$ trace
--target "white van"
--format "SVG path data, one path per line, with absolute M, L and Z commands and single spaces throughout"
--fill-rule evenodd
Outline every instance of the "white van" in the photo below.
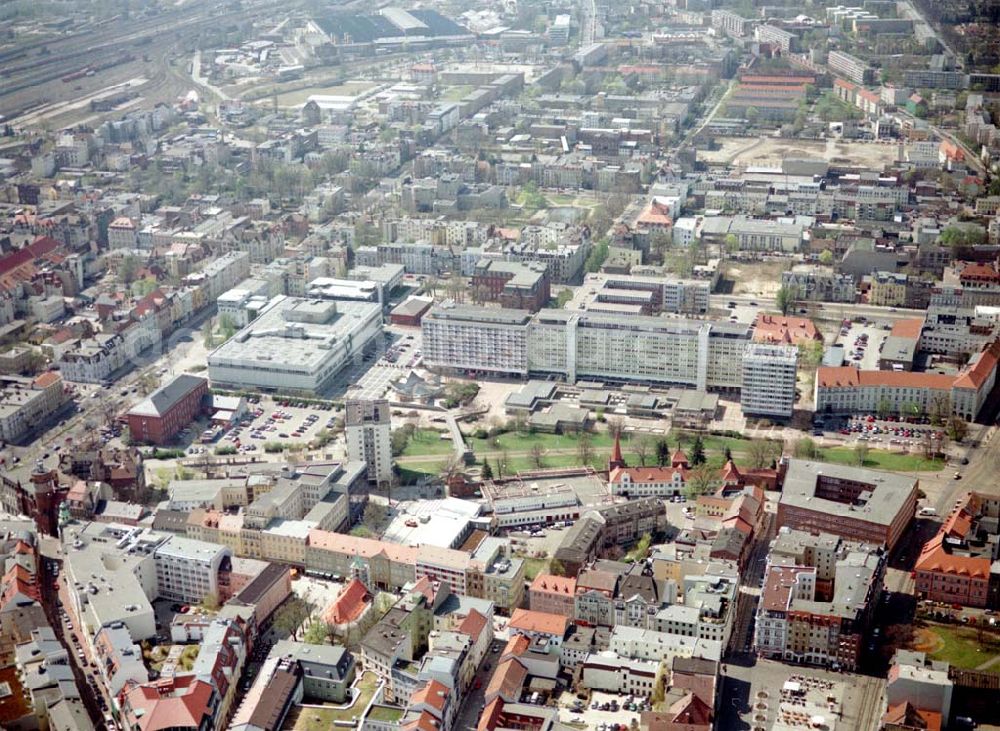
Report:
M 933 516 L 937 515 L 936 509 L 932 507 L 925 506 L 918 511 L 918 515 L 923 516 Z

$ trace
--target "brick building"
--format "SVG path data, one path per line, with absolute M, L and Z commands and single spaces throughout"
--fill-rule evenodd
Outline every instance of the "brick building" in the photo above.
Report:
M 1000 499 L 970 492 L 952 509 L 937 534 L 924 545 L 915 565 L 915 578 L 918 597 L 927 600 L 980 608 L 1000 606 L 1000 571 L 993 560 L 991 528 L 995 526 L 1000 508 Z
M 495 259 L 483 259 L 476 266 L 471 282 L 472 296 L 479 301 L 499 302 L 503 308 L 524 309 L 535 312 L 546 306 L 550 298 L 550 281 L 547 265 L 531 262 L 511 262 Z
M 558 576 L 544 573 L 536 576 L 529 588 L 529 605 L 531 610 L 570 617 L 574 617 L 574 610 L 576 587 L 576 578 Z
M 875 544 L 886 544 L 891 551 L 915 515 L 918 487 L 918 481 L 909 476 L 792 458 L 788 464 L 778 508 L 778 526 L 814 532 L 824 532 L 850 539 Z
M 153 392 L 150 396 L 130 409 L 125 416 L 132 441 L 161 445 L 169 443 L 174 436 L 191 422 L 201 411 L 203 398 L 208 392 L 208 383 L 207 379 L 187 374 L 182 374 L 169 383 Z

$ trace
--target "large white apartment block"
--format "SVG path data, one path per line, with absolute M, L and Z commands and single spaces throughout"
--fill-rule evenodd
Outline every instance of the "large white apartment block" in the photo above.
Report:
M 745 37 L 757 22 L 753 20 L 745 18 L 737 13 L 723 9 L 716 9 L 712 11 L 712 27 L 723 32 L 728 35 L 739 38 Z
M 544 310 L 534 315 L 522 310 L 501 310 L 472 307 L 437 307 L 425 316 L 422 324 L 425 363 L 432 368 L 520 377 L 530 374 L 561 377 L 570 382 L 583 379 L 682 385 L 703 390 L 740 390 L 744 377 L 742 361 L 751 335 L 748 326 L 731 323 L 643 316 L 620 317 L 602 313 Z
M 527 340 L 531 315 L 527 311 L 491 309 L 472 307 L 441 307 L 433 309 L 422 318 L 423 360 L 428 367 L 509 376 L 526 376 L 528 371 Z
M 787 418 L 791 417 L 794 405 L 798 357 L 798 351 L 795 346 L 758 343 L 749 343 L 746 348 L 743 358 L 743 380 L 741 394 L 741 403 L 744 414 Z
M 831 72 L 857 84 L 864 85 L 872 82 L 874 74 L 872 67 L 862 60 L 842 51 L 829 51 L 827 65 Z
M 231 555 L 230 550 L 222 545 L 200 541 L 179 536 L 174 536 L 154 550 L 153 555 L 160 595 L 164 598 L 191 603 L 201 602 L 206 596 L 218 596 L 218 575 L 220 566 L 224 558 Z
M 641 382 L 683 385 L 703 390 L 714 389 L 738 390 L 742 377 L 740 364 L 749 335 L 748 327 L 729 323 L 641 316 L 623 318 L 610 315 L 548 310 L 537 313 L 531 324 L 528 339 L 529 371 L 541 375 L 558 374 L 573 382 L 584 377 L 622 382 Z
M 382 400 L 348 400 L 345 405 L 345 432 L 348 460 L 366 463 L 369 481 L 381 484 L 390 482 L 392 475 L 392 463 L 390 409 L 388 401 Z

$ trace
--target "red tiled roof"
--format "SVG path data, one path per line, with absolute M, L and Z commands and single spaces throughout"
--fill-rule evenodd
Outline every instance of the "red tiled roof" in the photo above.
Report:
M 500 697 L 515 703 L 519 698 L 521 690 L 528 675 L 527 670 L 517 659 L 512 658 L 500 662 L 494 672 L 484 693 L 484 698 L 493 698 Z
M 438 681 L 432 679 L 422 687 L 418 689 L 411 694 L 410 701 L 410 705 L 425 705 L 437 711 L 437 717 L 440 718 L 448 702 L 449 689 L 445 685 Z
M 713 712 L 711 707 L 693 693 L 689 693 L 669 707 L 670 712 L 673 716 L 673 724 L 685 724 L 711 727 Z
M 924 318 L 909 318 L 895 321 L 892 327 L 891 336 L 914 339 L 919 339 L 924 322 Z
M 502 699 L 498 697 L 486 705 L 479 719 L 477 727 L 477 731 L 492 731 L 498 726 L 504 703 Z
M 515 609 L 509 621 L 509 627 L 513 630 L 546 634 L 560 637 L 564 636 L 569 622 L 568 618 L 562 615 L 523 609 Z
M 61 376 L 59 373 L 52 371 L 47 371 L 37 376 L 34 380 L 34 385 L 40 388 L 46 388 L 62 380 Z
M 760 313 L 754 323 L 753 339 L 758 342 L 797 344 L 814 340 L 822 341 L 822 336 L 809 318 L 791 317 L 765 313 Z
M 558 576 L 543 573 L 536 576 L 530 587 L 530 591 L 549 594 L 574 596 L 576 591 L 576 578 Z
M 828 388 L 844 387 L 883 386 L 945 390 L 950 390 L 956 379 L 951 375 L 928 373 L 860 370 L 851 366 L 825 366 L 817 369 L 817 381 L 820 386 Z
M 32 243 L 0 259 L 0 274 L 8 272 L 18 267 L 53 251 L 61 246 L 60 242 L 50 237 L 40 237 Z
M 510 637 L 501 654 L 501 658 L 505 659 L 509 656 L 518 657 L 524 654 L 530 646 L 530 639 L 523 634 L 517 633 Z
M 627 474 L 632 483 L 640 484 L 672 481 L 675 473 L 679 473 L 682 480 L 686 479 L 687 470 L 682 468 L 650 466 L 652 467 L 622 467 L 614 469 L 609 476 L 610 482 L 617 484 L 622 481 L 622 476 Z
M 29 603 L 40 601 L 40 592 L 34 575 L 21 565 L 14 563 L 3 577 L 0 589 L 0 609 L 4 608 L 17 597 L 21 597 Z M 18 604 L 23 602 L 19 599 Z
M 204 718 L 212 715 L 212 704 L 213 689 L 210 684 L 191 676 L 180 675 L 170 679 L 141 684 L 130 683 L 123 692 L 124 705 L 128 706 L 132 719 L 140 731 L 163 731 L 174 728 L 200 728 Z
M 942 716 L 939 712 L 917 708 L 908 701 L 889 706 L 882 719 L 884 725 L 893 725 L 899 727 L 913 729 L 922 729 L 928 731 L 940 731 L 942 724 Z
M 440 721 L 427 711 L 422 711 L 417 717 L 402 724 L 401 727 L 404 731 L 439 731 Z
M 339 625 L 348 624 L 358 619 L 364 612 L 368 605 L 369 593 L 367 588 L 360 580 L 356 578 L 346 585 L 327 610 L 325 617 L 327 622 Z
M 489 619 L 473 608 L 457 627 L 458 632 L 468 635 L 475 641 L 489 624 Z
M 771 566 L 765 575 L 760 601 L 762 607 L 769 611 L 783 611 L 787 609 L 790 593 L 799 573 L 815 572 L 813 568 L 801 566 Z
M 964 369 L 955 380 L 954 388 L 964 388 L 979 390 L 994 372 L 1000 360 L 1000 341 L 994 341 L 980 352 L 978 358 Z

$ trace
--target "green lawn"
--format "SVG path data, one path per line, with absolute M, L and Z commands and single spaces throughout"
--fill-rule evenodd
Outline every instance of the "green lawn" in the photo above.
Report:
M 360 691 L 354 703 L 346 708 L 339 708 L 332 706 L 325 706 L 321 708 L 309 708 L 298 706 L 298 712 L 291 712 L 283 727 L 287 731 L 326 731 L 332 727 L 335 721 L 349 721 L 360 715 L 370 702 L 377 687 L 378 681 L 374 673 L 365 672 L 357 682 L 355 687 Z
M 455 86 L 449 86 L 444 88 L 441 94 L 442 101 L 459 101 L 473 91 L 474 87 L 467 85 L 457 85 Z
M 414 433 L 403 452 L 403 456 L 417 456 L 440 455 L 445 456 L 451 453 L 453 444 L 450 437 L 445 433 L 430 429 L 418 429 Z M 447 438 L 441 438 L 443 433 Z
M 866 456 L 864 466 L 868 468 L 874 468 L 886 470 L 904 472 L 911 471 L 940 471 L 944 466 L 944 461 L 937 459 L 927 459 L 918 454 L 906 454 L 882 450 L 870 449 Z M 847 447 L 835 447 L 820 450 L 822 459 L 831 463 L 853 465 L 857 465 L 857 458 L 853 448 Z
M 403 716 L 403 709 L 389 706 L 381 706 L 375 705 L 367 716 L 374 721 L 389 722 L 396 722 Z
M 487 438 L 466 437 L 467 444 L 474 450 L 477 462 L 489 461 L 495 476 L 501 453 L 506 454 L 503 476 L 538 469 L 556 469 L 582 466 L 579 448 L 579 435 L 520 432 L 513 431 Z M 450 441 L 440 439 L 435 430 L 422 430 L 409 444 L 400 462 L 404 485 L 426 476 L 440 474 L 451 451 Z M 665 435 L 672 453 L 677 447 L 679 442 L 689 457 L 695 436 L 693 432 L 675 430 L 666 435 L 639 433 L 624 433 L 622 440 L 623 457 L 631 465 L 637 466 L 642 463 L 634 448 L 640 439 L 648 443 L 646 465 L 656 464 L 656 445 Z M 865 467 L 902 472 L 937 471 L 943 468 L 944 461 L 926 459 L 920 455 L 870 449 L 865 460 Z M 709 466 L 721 467 L 727 447 L 740 467 L 748 467 L 749 440 L 736 437 L 701 434 Z M 590 432 L 591 456 L 587 463 L 596 470 L 605 469 L 614 442 L 607 431 Z M 820 459 L 836 464 L 856 465 L 856 455 L 852 447 L 831 447 L 820 450 Z M 536 445 L 542 447 L 541 464 L 537 465 L 530 452 Z M 778 457 L 782 452 L 775 447 L 773 456 Z
M 984 632 L 982 644 L 979 642 L 977 629 L 963 625 L 953 625 L 930 624 L 925 627 L 933 632 L 945 643 L 939 651 L 929 654 L 932 659 L 946 661 L 957 668 L 974 669 L 1000 653 L 1000 638 L 995 634 Z
M 525 569 L 525 576 L 526 580 L 531 581 L 539 574 L 548 572 L 550 564 L 550 559 L 528 558 L 523 558 Z

